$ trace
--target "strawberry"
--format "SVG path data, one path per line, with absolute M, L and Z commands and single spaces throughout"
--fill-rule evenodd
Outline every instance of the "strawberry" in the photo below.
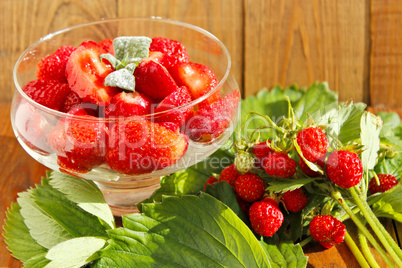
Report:
M 307 197 L 304 193 L 302 189 L 303 188 L 297 188 L 297 189 L 290 191 L 285 192 L 282 196 L 281 199 L 287 211 L 289 211 L 295 213 L 300 211 L 306 206 L 308 202 L 308 198 Z
M 236 199 L 240 208 L 245 215 L 249 215 L 249 211 L 251 204 L 251 203 L 245 201 L 238 195 L 236 195 Z
M 299 164 L 300 168 L 304 174 L 305 174 L 310 177 L 318 177 L 322 175 L 318 172 L 311 170 L 309 166 L 306 164 L 302 158 L 299 159 Z
M 141 94 L 137 92 L 133 92 L 127 93 L 123 91 L 113 96 L 110 104 L 106 107 L 105 112 L 105 117 L 127 117 L 135 115 L 145 115 L 151 113 L 151 102 L 148 98 Z
M 262 166 L 268 175 L 275 177 L 282 178 L 286 178 L 291 177 L 295 174 L 297 165 L 297 163 L 285 153 L 276 152 L 272 152 L 262 159 Z
M 167 68 L 169 68 L 179 63 L 184 62 L 189 62 L 189 57 L 187 51 L 183 44 L 175 40 L 160 37 L 156 37 L 152 39 L 152 41 L 149 50 L 152 51 L 156 51 L 164 53 L 167 56 L 165 56 L 162 64 Z
M 223 169 L 220 174 L 219 179 L 219 181 L 225 181 L 229 183 L 230 185 L 230 186 L 234 187 L 236 179 L 240 176 L 240 174 L 237 170 L 235 165 L 233 164 L 231 164 Z
M 199 141 L 203 142 L 210 141 L 218 137 L 229 127 L 231 122 L 234 118 L 239 104 L 240 96 L 239 92 L 237 90 L 232 93 L 221 99 L 209 105 L 204 106 L 197 111 L 189 120 L 186 126 L 186 133 L 191 139 L 195 141 Z
M 378 174 L 378 178 L 380 183 L 378 186 L 376 179 L 374 177 L 370 180 L 369 185 L 369 189 L 371 194 L 380 193 L 386 192 L 387 191 L 394 187 L 398 184 L 398 181 L 395 176 L 388 174 Z
M 70 91 L 70 92 L 66 97 L 60 110 L 61 111 L 66 113 L 73 109 L 73 108 L 78 106 L 83 103 L 83 102 L 78 95 L 78 94 L 72 91 Z
M 191 94 L 193 99 L 197 99 L 202 96 L 206 94 L 216 87 L 219 83 L 218 79 L 216 78 L 214 73 L 206 66 L 201 64 L 189 62 L 184 62 L 176 65 L 169 69 L 172 76 L 176 82 L 179 86 L 186 86 L 189 90 Z M 210 104 L 220 99 L 219 92 L 218 90 L 205 100 L 206 104 Z
M 135 90 L 145 95 L 149 98 L 155 101 L 159 101 L 162 100 L 177 89 L 176 83 L 165 67 L 158 62 L 154 60 L 143 60 L 135 69 L 134 73 L 135 79 Z
M 75 108 L 68 113 L 72 115 L 80 117 L 61 119 L 53 130 L 48 134 L 48 140 L 49 146 L 58 154 L 58 163 L 62 169 L 66 169 L 70 171 L 81 173 L 85 173 L 104 162 L 104 158 L 106 146 L 107 133 L 108 131 L 104 123 L 99 122 L 98 118 L 88 115 L 84 109 L 80 108 Z
M 269 140 L 267 140 L 254 145 L 252 149 L 252 153 L 254 154 L 256 158 L 255 161 L 255 165 L 257 168 L 261 168 L 263 158 L 267 156 L 270 152 L 273 152 L 273 150 L 267 145 L 271 143 Z
M 62 46 L 56 50 L 56 52 L 48 56 L 41 59 L 36 68 L 36 75 L 38 79 L 52 80 L 56 80 L 62 83 L 67 83 L 67 79 L 65 74 L 66 64 L 71 54 L 76 48 L 71 46 Z
M 192 101 L 191 95 L 185 86 L 179 88 L 164 98 L 155 109 L 155 113 L 157 113 L 169 110 L 173 108 L 179 107 L 183 105 Z M 175 123 L 181 127 L 181 126 L 185 124 L 192 114 L 192 107 L 185 107 L 180 109 L 176 109 L 167 113 L 161 116 L 156 116 L 155 119 L 156 122 L 171 122 Z
M 216 182 L 219 180 L 213 176 L 210 176 L 209 178 L 204 185 L 204 188 L 203 189 L 205 193 L 207 185 L 209 185 L 213 186 L 215 183 Z
M 180 128 L 178 124 L 171 122 L 159 122 L 161 123 L 156 123 L 174 132 L 175 133 L 179 134 L 180 132 Z
M 40 104 L 52 109 L 57 110 L 61 109 L 67 96 L 71 91 L 70 87 L 66 84 L 55 80 L 51 80 L 37 79 L 39 80 L 34 80 L 25 85 L 22 89 L 31 99 Z
M 105 39 L 99 42 L 98 41 L 98 45 L 106 52 L 104 53 L 110 53 L 108 54 L 114 55 L 113 38 L 108 38 L 110 39 Z
M 260 201 L 255 202 L 250 206 L 249 211 L 249 217 L 251 225 L 254 231 L 260 235 L 270 237 L 274 235 L 278 230 L 282 224 L 284 219 L 283 213 L 280 210 L 277 201 L 268 197 Z
M 236 178 L 234 189 L 238 196 L 239 196 L 244 200 L 248 202 L 254 202 L 262 198 L 262 197 L 265 192 L 266 187 L 264 182 L 261 177 L 251 173 L 246 173 Z
M 346 232 L 346 228 L 344 224 L 332 216 L 330 215 L 319 215 L 314 217 L 310 223 L 309 228 L 311 234 L 313 238 L 319 242 L 320 244 L 326 248 L 330 248 L 336 244 L 343 242 Z
M 108 148 L 106 158 L 107 162 L 112 169 L 124 174 L 142 174 L 162 169 L 175 163 L 185 154 L 188 146 L 188 138 L 184 135 L 176 133 L 156 123 L 151 122 L 141 118 L 114 124 L 110 130 Z
M 329 155 L 328 159 L 326 163 L 326 169 L 328 178 L 332 181 L 338 186 L 342 188 L 349 188 L 354 186 L 358 184 L 362 178 L 363 170 L 361 161 L 355 153 L 348 151 L 335 151 Z
M 328 140 L 326 136 L 323 132 L 321 128 L 317 127 L 310 127 L 300 131 L 297 135 L 297 142 L 301 150 L 303 155 L 307 160 L 311 162 L 315 162 L 321 157 L 325 155 L 329 146 Z
M 105 86 L 104 81 L 107 75 L 114 71 L 113 67 L 111 65 L 99 60 L 99 56 L 105 52 L 97 43 L 90 41 L 85 41 L 71 54 L 66 66 L 66 74 L 68 83 L 73 91 L 85 102 L 89 102 L 94 103 L 100 106 L 107 106 L 110 102 L 113 96 L 119 92 L 119 89 L 115 87 Z

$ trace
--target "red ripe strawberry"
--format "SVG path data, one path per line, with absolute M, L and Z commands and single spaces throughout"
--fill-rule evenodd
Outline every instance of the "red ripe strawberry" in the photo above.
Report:
M 148 98 L 141 94 L 137 92 L 133 92 L 127 93 L 123 91 L 113 96 L 110 104 L 106 107 L 105 112 L 105 117 L 127 117 L 135 115 L 145 115 L 151 113 L 151 102 Z
M 213 176 L 210 176 L 209 178 L 204 185 L 204 188 L 203 189 L 205 193 L 207 185 L 209 185 L 213 186 L 215 183 L 216 182 L 219 180 Z
M 382 193 L 387 191 L 394 187 L 398 184 L 398 181 L 395 176 L 388 174 L 378 174 L 379 183 L 381 183 L 378 185 L 376 180 L 374 177 L 370 180 L 369 185 L 369 189 L 371 194 L 380 193 L 378 192 Z
M 187 126 L 186 133 L 192 140 L 205 142 L 210 141 L 220 136 L 230 125 L 236 113 L 239 102 L 240 96 L 239 92 L 236 89 L 236 91 L 221 99 L 209 105 L 204 106 L 194 113 L 194 116 L 189 119 Z
M 285 153 L 274 152 L 270 152 L 267 156 L 263 158 L 262 162 L 262 166 L 268 175 L 275 177 L 283 178 L 287 178 L 292 176 L 294 175 L 296 171 L 297 163 Z
M 98 44 L 105 52 L 106 53 L 110 53 L 108 54 L 114 55 L 113 38 L 108 38 L 110 39 L 101 40 L 103 41 L 98 42 Z
M 67 96 L 71 91 L 70 87 L 66 84 L 55 80 L 51 80 L 37 79 L 39 80 L 34 80 L 25 85 L 22 89 L 25 93 L 27 95 L 36 102 L 54 110 L 60 110 L 62 107 L 65 100 Z
M 270 237 L 274 235 L 278 230 L 282 224 L 284 219 L 283 213 L 280 210 L 277 201 L 271 198 L 266 198 L 261 201 L 254 202 L 250 207 L 249 212 L 249 217 L 251 225 L 254 231 L 260 235 Z
M 306 164 L 302 158 L 299 159 L 299 164 L 300 168 L 304 174 L 305 174 L 310 177 L 318 177 L 322 175 L 318 172 L 311 170 L 309 166 Z
M 236 199 L 240 208 L 245 215 L 249 215 L 249 211 L 251 204 L 251 203 L 245 201 L 238 195 L 236 195 Z
M 192 101 L 191 96 L 187 88 L 183 86 L 178 88 L 173 92 L 164 98 L 159 104 L 155 110 L 155 113 L 157 113 L 169 110 L 173 108 L 179 107 L 183 105 Z M 177 109 L 166 114 L 162 116 L 155 117 L 155 122 L 170 122 L 175 123 L 180 126 L 184 125 L 192 114 L 192 107 L 184 107 L 186 108 Z
M 135 89 L 139 92 L 145 95 L 149 98 L 156 101 L 160 101 L 173 92 L 177 89 L 176 83 L 165 67 L 158 62 L 154 60 L 143 60 L 135 69 L 134 73 L 135 79 Z
M 124 174 L 142 174 L 162 169 L 175 163 L 185 154 L 188 146 L 188 138 L 184 135 L 176 133 L 160 125 L 141 118 L 137 119 L 115 124 L 110 130 L 108 148 L 106 158 L 107 162 L 112 169 Z
M 303 155 L 307 160 L 311 162 L 315 162 L 321 157 L 325 155 L 329 146 L 328 140 L 326 136 L 323 132 L 321 128 L 317 127 L 310 127 L 305 129 L 304 129 L 297 134 L 297 142 L 301 150 Z
M 267 145 L 271 143 L 270 141 L 264 141 L 254 145 L 252 152 L 257 158 L 261 159 L 268 155 L 271 151 L 272 152 L 274 151 Z
M 73 108 L 77 107 L 83 103 L 83 102 L 78 95 L 78 94 L 72 91 L 66 96 L 66 97 L 60 110 L 61 111 L 66 113 L 73 109 Z
M 180 133 L 180 129 L 179 125 L 175 124 L 177 123 L 169 122 L 159 122 L 161 123 L 156 123 L 174 132 L 175 133 L 179 134 Z
M 81 117 L 68 118 L 60 120 L 54 129 L 48 134 L 48 140 L 49 146 L 58 154 L 58 163 L 62 169 L 80 173 L 85 173 L 104 162 L 105 148 L 106 150 L 107 129 L 104 123 L 100 122 L 98 118 L 88 115 L 87 114 L 84 109 L 78 108 L 68 112 L 72 115 L 79 116 Z
M 300 211 L 306 206 L 308 202 L 308 198 L 307 197 L 303 192 L 302 188 L 299 188 L 294 190 L 285 192 L 281 197 L 281 201 L 284 203 L 286 210 L 295 213 Z
M 239 196 L 244 200 L 248 202 L 254 202 L 260 199 L 261 199 L 265 192 L 266 187 L 264 182 L 261 177 L 258 176 L 254 174 L 249 173 L 245 173 L 237 178 L 235 182 L 235 191 L 237 194 Z
M 41 59 L 37 66 L 36 71 L 36 75 L 38 79 L 56 80 L 62 83 L 67 83 L 66 75 L 65 74 L 66 64 L 71 54 L 76 48 L 69 46 L 62 46 L 54 53 L 48 56 Z
M 165 38 L 160 37 L 156 37 L 152 39 L 152 41 L 149 50 L 152 51 L 156 51 L 164 53 L 166 55 L 161 63 L 167 68 L 169 68 L 181 62 L 188 62 L 189 58 L 187 51 L 183 44 L 177 41 Z
M 218 79 L 216 78 L 214 73 L 206 66 L 201 64 L 189 62 L 183 62 L 169 69 L 172 76 L 176 82 L 179 86 L 186 86 L 189 90 L 194 100 L 206 94 L 216 87 L 219 83 Z M 205 102 L 206 104 L 210 104 L 220 99 L 219 91 L 217 91 L 208 98 Z
M 237 170 L 235 165 L 233 164 L 231 164 L 223 169 L 220 174 L 219 179 L 219 181 L 225 181 L 229 183 L 230 185 L 230 186 L 234 187 L 236 179 L 240 176 L 240 174 Z
M 310 223 L 309 228 L 311 234 L 313 238 L 326 248 L 330 248 L 336 244 L 343 242 L 346 232 L 346 228 L 344 224 L 332 216 L 330 215 L 319 215 L 314 217 Z
M 113 96 L 119 92 L 119 89 L 115 87 L 105 86 L 104 81 L 107 75 L 114 71 L 113 67 L 109 64 L 99 60 L 99 56 L 104 53 L 103 49 L 96 43 L 91 41 L 85 41 L 71 54 L 66 66 L 66 74 L 68 83 L 73 91 L 85 102 L 89 102 L 94 103 L 100 106 L 107 106 L 110 102 Z
M 358 184 L 362 178 L 363 170 L 362 163 L 357 154 L 347 151 L 335 151 L 329 155 L 328 159 L 326 163 L 326 169 L 328 178 L 332 181 L 338 186 L 342 188 L 349 188 L 354 186 Z

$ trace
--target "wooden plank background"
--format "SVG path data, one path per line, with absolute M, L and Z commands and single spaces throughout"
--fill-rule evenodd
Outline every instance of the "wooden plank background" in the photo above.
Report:
M 0 126 L 0 156 L 1 162 L 0 171 L 2 175 L 0 182 L 1 195 L 7 197 L 1 199 L 0 224 L 4 222 L 5 210 L 16 198 L 18 193 L 32 185 L 33 179 L 38 182 L 40 176 L 44 174 L 44 168 L 38 164 L 23 151 L 14 138 L 10 124 L 9 109 L 13 91 L 12 68 L 20 53 L 29 45 L 44 35 L 69 26 L 102 18 L 125 17 L 145 17 L 156 16 L 183 21 L 199 26 L 211 32 L 226 44 L 232 57 L 232 70 L 244 95 L 249 97 L 265 87 L 269 88 L 279 84 L 283 86 L 294 84 L 305 87 L 315 81 L 328 81 L 330 88 L 338 92 L 341 101 L 352 99 L 357 102 L 362 101 L 377 109 L 394 109 L 402 113 L 402 95 L 400 91 L 402 87 L 402 1 L 394 0 L 179 0 L 0 0 Z M 20 267 L 19 263 L 11 259 L 1 238 L 0 267 Z M 7 180 L 14 179 L 14 170 L 19 170 L 24 182 L 13 188 L 8 187 Z M 335 257 L 337 267 L 356 267 L 357 263 L 346 262 L 347 258 Z M 311 255 L 311 261 L 326 258 L 314 251 Z M 334 256 L 333 252 L 346 256 L 342 246 L 329 252 Z M 11 170 L 5 166 L 17 162 Z M 3 153 L 12 151 L 12 154 Z

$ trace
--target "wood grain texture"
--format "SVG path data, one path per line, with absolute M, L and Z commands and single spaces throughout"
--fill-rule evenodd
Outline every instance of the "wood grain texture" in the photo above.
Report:
M 366 15 L 367 1 L 361 0 L 356 1 L 344 0 L 336 1 L 328 0 L 320 1 L 278 0 L 261 1 L 245 0 L 245 59 L 244 82 L 246 95 L 252 95 L 263 87 L 270 88 L 278 84 L 286 86 L 296 83 L 300 86 L 305 87 L 317 80 L 327 80 L 331 89 L 338 92 L 341 100 L 353 99 L 357 101 L 367 101 L 366 87 L 367 67 L 365 63 L 369 52 L 366 34 L 368 19 Z
M 382 1 L 371 1 L 371 30 L 370 83 L 370 89 L 371 105 L 375 107 L 402 108 L 402 94 L 401 92 L 402 84 L 402 3 L 398 0 L 384 0 Z

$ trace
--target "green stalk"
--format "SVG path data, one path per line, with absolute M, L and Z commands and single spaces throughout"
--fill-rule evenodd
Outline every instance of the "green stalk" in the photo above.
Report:
M 389 259 L 384 251 L 378 243 L 358 217 L 357 217 L 346 203 L 346 202 L 339 191 L 332 191 L 332 196 L 351 218 L 358 228 L 371 244 L 379 253 L 382 257 L 389 267 L 393 267 L 394 265 L 390 259 Z M 401 267 L 400 261 L 396 263 Z
M 346 232 L 345 237 L 345 241 L 349 248 L 352 252 L 361 267 L 366 268 L 370 268 L 370 266 L 363 255 L 359 248 L 358 248 L 356 244 L 349 234 L 350 233 Z
M 363 255 L 364 255 L 371 267 L 377 268 L 381 268 L 380 267 L 374 258 L 370 250 L 367 242 L 367 238 L 362 234 L 360 230 L 359 231 L 358 236 L 359 240 Z
M 303 247 L 307 244 L 311 242 L 313 239 L 313 238 L 314 237 L 310 236 L 306 238 L 298 244 L 302 247 Z
M 391 236 L 389 234 L 381 223 L 378 219 L 374 214 L 371 209 L 368 205 L 367 202 L 363 202 L 356 191 L 355 187 L 350 188 L 350 192 L 356 204 L 360 209 L 361 212 L 383 245 L 390 255 L 401 268 L 402 266 L 402 251 Z

